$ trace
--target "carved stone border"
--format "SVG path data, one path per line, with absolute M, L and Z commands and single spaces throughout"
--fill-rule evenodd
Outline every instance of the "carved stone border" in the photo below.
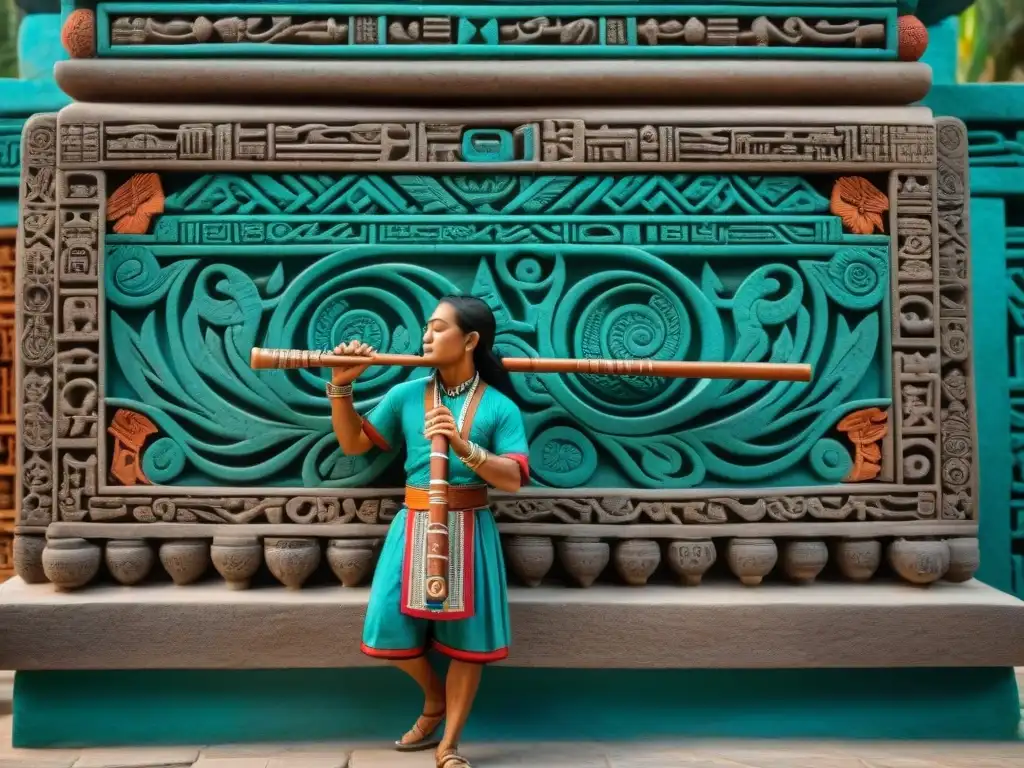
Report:
M 940 297 L 939 314 L 941 342 L 942 407 L 941 420 L 942 464 L 941 474 L 942 492 L 941 516 L 945 519 L 977 518 L 976 501 L 978 497 L 977 444 L 972 339 L 970 265 L 968 138 L 965 124 L 956 118 L 940 118 L 937 122 L 938 151 L 937 190 L 938 284 Z
M 778 526 L 778 535 L 799 535 L 801 525 L 851 523 L 867 525 L 910 521 L 916 526 L 939 522 L 934 491 L 879 493 L 850 486 L 836 495 L 808 492 L 803 495 L 780 495 L 771 491 L 738 491 L 727 497 L 711 489 L 694 498 L 654 498 L 631 495 L 630 489 L 619 489 L 618 495 L 558 497 L 555 489 L 548 496 L 496 497 L 492 505 L 497 519 L 503 523 L 592 524 L 607 526 L 692 526 L 711 531 L 718 527 L 751 524 Z M 89 499 L 87 517 L 60 515 L 64 522 L 129 523 L 193 523 L 213 525 L 290 524 L 306 527 L 325 525 L 373 525 L 390 522 L 403 503 L 399 494 L 353 495 L 341 497 L 309 491 L 308 495 L 225 496 L 222 489 L 211 489 L 209 496 L 196 493 L 151 496 L 133 495 L 127 487 L 121 496 L 97 496 Z M 970 523 L 963 530 L 973 530 Z
M 47 525 L 55 519 L 54 412 L 53 367 L 56 351 L 55 324 L 55 272 L 58 255 L 59 227 L 57 205 L 57 115 L 39 115 L 27 121 L 23 135 L 20 219 L 17 253 L 16 337 L 19 344 L 18 385 L 19 479 L 17 498 L 18 522 L 22 525 Z
M 55 439 L 58 467 L 57 517 L 69 521 L 85 519 L 88 499 L 97 494 L 99 465 L 104 442 L 101 430 L 100 344 L 103 322 L 100 310 L 101 297 L 100 286 L 106 203 L 105 174 L 99 171 L 58 171 L 58 208 L 60 219 L 60 262 L 56 277 L 58 291 L 55 375 L 56 417 Z
M 364 109 L 253 109 L 191 105 L 185 122 L 178 107 L 77 104 L 62 110 L 59 122 L 61 169 L 144 168 L 149 170 L 258 171 L 334 170 L 413 171 L 433 170 L 540 171 L 724 171 L 863 172 L 908 168 L 933 169 L 936 161 L 935 126 L 922 123 L 919 109 L 844 110 L 752 109 L 741 115 L 736 110 L 634 109 L 566 109 L 560 114 L 551 110 L 450 110 L 442 115 L 426 110 Z

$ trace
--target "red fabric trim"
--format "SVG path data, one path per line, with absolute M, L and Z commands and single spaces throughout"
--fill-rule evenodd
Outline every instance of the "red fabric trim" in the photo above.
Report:
M 390 452 L 391 448 L 389 444 L 371 423 L 364 418 L 362 421 L 362 431 L 369 439 L 374 446 L 383 451 Z
M 420 657 L 425 654 L 425 649 L 406 649 L 384 650 L 372 648 L 361 642 L 361 651 L 366 655 L 375 658 L 389 660 L 408 660 Z
M 502 648 L 489 652 L 479 652 L 465 651 L 449 647 L 433 639 L 432 644 L 433 648 L 444 655 L 455 660 L 472 663 L 484 664 L 491 663 L 503 660 L 507 658 L 509 654 L 509 648 Z
M 409 606 L 411 589 L 411 569 L 413 541 L 414 510 L 407 510 L 405 552 L 402 566 L 401 613 L 410 617 L 440 621 L 450 621 L 471 618 L 475 612 L 475 511 L 468 511 L 464 517 L 464 582 L 463 586 L 465 608 L 460 611 L 434 610 L 413 608 Z
M 530 479 L 529 458 L 527 455 L 523 454 L 512 453 L 510 454 L 505 454 L 503 458 L 508 458 L 514 460 L 519 464 L 521 481 L 521 485 L 527 485 Z

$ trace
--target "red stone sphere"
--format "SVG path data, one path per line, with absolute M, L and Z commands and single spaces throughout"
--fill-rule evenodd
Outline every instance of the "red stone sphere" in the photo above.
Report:
M 96 35 L 95 16 L 93 11 L 88 9 L 76 9 L 68 16 L 63 25 L 61 36 L 63 46 L 72 58 L 90 58 L 94 56 L 96 51 Z
M 926 51 L 929 39 L 927 27 L 916 17 L 908 15 L 899 17 L 898 22 L 898 56 L 901 61 L 912 62 L 919 61 Z

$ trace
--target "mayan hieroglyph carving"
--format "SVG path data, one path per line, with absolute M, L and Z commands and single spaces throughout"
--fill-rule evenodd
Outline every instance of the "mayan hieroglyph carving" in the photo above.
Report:
M 16 345 L 15 314 L 15 265 L 16 229 L 0 229 L 0 582 L 13 574 L 13 535 L 16 522 L 15 493 L 17 455 L 16 415 L 18 406 L 15 382 L 15 349 Z
M 17 333 L 20 344 L 20 364 L 22 371 L 20 398 L 21 473 L 22 487 L 19 497 L 19 524 L 47 526 L 55 517 L 54 495 L 55 461 L 53 446 L 54 403 L 54 377 L 53 366 L 56 350 L 55 305 L 55 280 L 58 244 L 57 180 L 56 166 L 57 154 L 56 118 L 47 116 L 33 118 L 24 131 L 21 209 L 23 231 L 18 253 L 18 288 L 19 292 Z
M 477 163 L 562 164 L 649 166 L 652 171 L 665 163 L 711 167 L 711 164 L 830 163 L 849 165 L 934 167 L 934 127 L 899 125 L 744 128 L 740 127 L 703 128 L 666 124 L 597 124 L 578 119 L 550 119 L 537 122 L 474 127 L 470 125 L 427 122 L 279 123 L 155 123 L 105 122 L 101 124 L 61 123 L 61 164 L 85 167 L 127 167 L 132 163 L 191 164 L 214 160 L 238 165 L 295 162 L 306 165 L 380 167 L 429 163 L 442 172 L 446 166 Z

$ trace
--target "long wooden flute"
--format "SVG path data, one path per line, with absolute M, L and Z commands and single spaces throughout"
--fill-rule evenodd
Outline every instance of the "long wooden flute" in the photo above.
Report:
M 512 373 L 536 373 L 647 376 L 666 378 L 687 378 L 792 381 L 806 382 L 811 380 L 812 370 L 811 365 L 801 364 L 671 361 L 543 358 L 507 358 L 502 358 L 503 368 Z M 289 369 L 370 365 L 412 367 L 435 367 L 430 358 L 424 356 L 377 353 L 370 356 L 340 355 L 327 351 L 257 348 L 252 349 L 250 363 L 253 369 Z
M 517 373 L 544 373 L 649 376 L 653 377 L 792 381 L 810 381 L 812 373 L 811 365 L 801 364 L 743 363 L 630 360 L 532 358 L 502 358 L 506 371 Z M 448 441 L 443 435 L 433 437 L 431 446 L 430 507 L 428 513 L 427 549 L 430 556 L 427 562 L 427 600 L 430 605 L 442 606 L 449 596 L 448 567 L 450 548 L 448 528 Z M 374 365 L 410 367 L 435 367 L 430 359 L 422 356 L 376 353 L 369 356 L 338 355 L 328 351 L 252 348 L 250 363 L 253 369 L 288 369 Z

